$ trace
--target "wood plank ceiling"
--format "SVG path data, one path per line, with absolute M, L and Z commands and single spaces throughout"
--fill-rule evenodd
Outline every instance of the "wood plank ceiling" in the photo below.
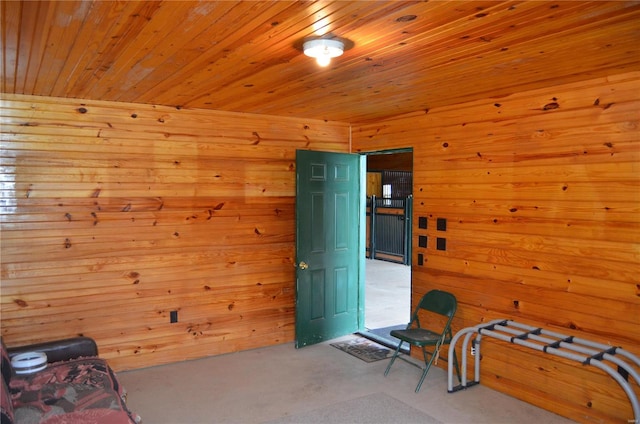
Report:
M 0 3 L 2 31 L 1 92 L 131 102 L 355 122 L 375 121 L 390 116 L 491 97 L 498 98 L 515 92 L 640 69 L 640 2 L 592 1 L 465 2 L 455 1 L 408 2 L 404 1 L 239 1 L 4 1 Z M 302 40 L 315 36 L 346 38 L 354 45 L 325 69 L 300 52 Z

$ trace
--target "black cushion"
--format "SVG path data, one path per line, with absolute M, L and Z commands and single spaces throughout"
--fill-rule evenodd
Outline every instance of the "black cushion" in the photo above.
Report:
M 93 356 L 98 356 L 98 350 L 97 345 L 94 340 L 88 337 L 76 337 L 66 339 L 40 343 L 17 347 L 13 347 L 8 349 L 9 356 L 13 356 L 20 353 L 33 352 L 44 352 L 47 356 L 47 362 L 51 363 L 84 357 Z

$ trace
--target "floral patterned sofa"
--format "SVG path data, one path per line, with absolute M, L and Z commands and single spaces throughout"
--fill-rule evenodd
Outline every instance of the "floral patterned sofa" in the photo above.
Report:
M 106 361 L 98 357 L 97 346 L 92 339 L 84 337 L 75 338 L 8 349 L 0 338 L 2 348 L 0 410 L 1 424 L 29 424 L 33 423 L 52 424 L 90 424 L 136 424 L 141 422 L 140 417 L 128 410 L 125 401 L 125 391 L 118 381 L 115 374 Z M 18 375 L 10 360 L 13 356 L 28 352 L 44 352 L 47 356 L 47 368 L 31 373 L 22 370 Z

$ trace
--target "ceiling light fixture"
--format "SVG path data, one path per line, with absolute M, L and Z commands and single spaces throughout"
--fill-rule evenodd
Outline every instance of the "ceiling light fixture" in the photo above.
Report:
M 319 66 L 325 67 L 329 64 L 332 58 L 342 55 L 344 51 L 344 43 L 341 41 L 333 39 L 313 39 L 303 43 L 303 50 L 305 55 L 315 58 Z

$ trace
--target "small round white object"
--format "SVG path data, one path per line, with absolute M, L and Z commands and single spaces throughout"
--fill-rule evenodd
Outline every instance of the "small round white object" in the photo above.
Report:
M 47 365 L 47 355 L 43 352 L 28 352 L 15 355 L 11 360 L 11 363 L 17 375 L 18 374 L 30 374 L 45 369 Z

